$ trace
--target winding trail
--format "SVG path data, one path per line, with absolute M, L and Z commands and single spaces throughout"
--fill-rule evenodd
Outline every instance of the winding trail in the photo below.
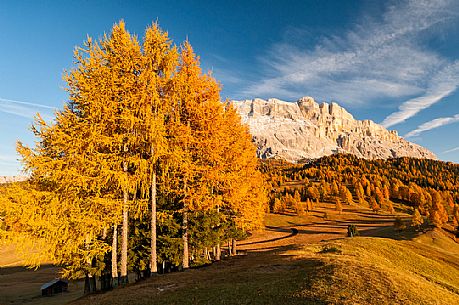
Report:
M 397 235 L 394 230 L 393 225 L 396 215 L 405 218 L 409 216 L 405 214 L 401 214 L 393 215 L 385 213 L 381 213 L 377 214 L 366 208 L 355 206 L 345 206 L 342 213 L 335 212 L 333 204 L 325 203 L 320 203 L 310 214 L 302 217 L 291 214 L 277 215 L 279 214 L 267 214 L 268 224 L 263 230 L 256 232 L 246 240 L 239 242 L 238 249 L 246 252 L 271 250 L 276 247 L 291 246 L 297 246 L 324 241 L 347 237 L 347 227 L 350 225 L 355 225 L 362 236 L 386 237 L 393 237 Z
M 267 274 L 284 270 L 288 271 L 296 266 L 294 261 L 289 258 L 288 249 L 298 249 L 305 245 L 322 241 L 345 238 L 347 233 L 347 226 L 351 224 L 356 225 L 361 235 L 389 237 L 394 237 L 393 222 L 396 215 L 382 214 L 376 214 L 368 209 L 354 206 L 345 206 L 341 214 L 335 211 L 333 204 L 319 203 L 309 215 L 299 216 L 292 214 L 266 214 L 266 225 L 262 230 L 255 232 L 247 239 L 238 242 L 238 255 L 212 264 L 204 268 L 200 268 L 158 276 L 153 279 L 133 285 L 128 288 L 132 295 L 138 297 L 143 296 L 148 299 L 167 290 L 172 290 L 194 286 L 197 282 L 202 283 L 218 281 L 222 283 L 228 281 L 228 274 L 244 277 L 249 277 L 255 274 Z M 75 299 L 81 296 L 82 282 L 71 282 L 70 293 L 51 299 L 42 299 L 37 296 L 40 285 L 54 277 L 57 269 L 51 266 L 34 272 L 25 270 L 19 267 L 12 267 L 4 268 L 0 274 L 0 299 L 18 300 L 8 304 L 62 304 Z M 75 304 L 106 304 L 114 305 L 114 300 L 121 300 L 116 304 L 135 304 L 135 299 L 129 299 L 125 289 L 118 289 L 106 294 L 96 295 L 76 301 Z M 19 300 L 14 296 L 21 295 Z M 407 214 L 398 214 L 403 217 Z
M 125 290 L 118 289 L 106 294 L 91 296 L 74 303 L 83 305 L 87 303 L 105 305 L 113 305 L 114 299 L 120 304 L 132 303 L 139 298 L 154 299 L 167 290 L 178 290 L 196 286 L 196 283 L 225 283 L 229 281 L 245 284 L 247 279 L 260 278 L 274 274 L 286 272 L 286 274 L 298 268 L 313 275 L 321 265 L 320 261 L 310 260 L 304 261 L 301 266 L 291 250 L 301 249 L 305 245 L 322 241 L 345 238 L 347 234 L 347 225 L 355 224 L 361 235 L 368 236 L 389 236 L 394 237 L 393 223 L 396 215 L 384 214 L 375 214 L 368 209 L 354 206 L 345 206 L 342 213 L 335 212 L 333 204 L 319 203 L 309 215 L 299 216 L 292 214 L 266 214 L 266 225 L 263 230 L 255 232 L 247 239 L 238 242 L 238 255 L 212 264 L 206 267 L 168 274 L 128 287 L 131 294 L 127 294 Z M 406 214 L 399 214 L 398 216 L 406 217 Z
M 273 239 L 264 240 L 249 242 L 243 242 L 239 244 L 241 245 L 245 245 L 243 246 L 256 244 L 267 243 L 272 242 L 288 238 L 290 238 L 297 235 L 298 233 L 298 229 L 294 228 L 290 228 L 291 232 L 290 234 L 282 237 L 272 238 Z M 267 226 L 266 228 L 272 229 L 274 230 L 278 229 L 281 231 L 285 230 L 283 228 L 277 227 Z

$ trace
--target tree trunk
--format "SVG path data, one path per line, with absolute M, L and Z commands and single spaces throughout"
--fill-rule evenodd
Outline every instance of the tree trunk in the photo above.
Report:
M 84 289 L 84 293 L 85 295 L 91 293 L 91 285 L 90 281 L 89 276 L 87 273 L 85 276 Z
M 84 293 L 85 294 L 95 293 L 96 292 L 94 279 L 91 273 L 87 271 L 85 273 Z M 91 258 L 87 258 L 87 266 L 89 270 L 93 267 L 94 267 L 94 262 Z M 91 243 L 91 239 L 87 236 L 86 235 L 85 242 L 85 248 L 87 252 L 89 249 L 89 244 Z
M 124 189 L 123 194 L 124 198 L 123 211 L 122 235 L 122 239 L 121 260 L 121 282 L 123 285 L 127 283 L 128 283 L 127 264 L 127 259 L 128 237 L 128 191 Z
M 184 209 L 183 216 L 183 233 L 182 237 L 183 243 L 183 259 L 182 263 L 183 269 L 188 269 L 189 267 L 189 256 L 188 237 L 188 212 Z
M 97 291 L 97 286 L 96 282 L 97 278 L 96 275 L 89 273 L 90 287 L 90 292 L 92 293 L 96 293 Z M 96 263 L 96 258 L 93 258 L 90 263 L 91 267 L 94 268 L 96 267 L 97 261 Z
M 111 260 L 112 270 L 112 281 L 113 281 L 112 285 L 115 287 L 119 286 L 118 285 L 118 271 L 117 252 L 117 236 L 118 234 L 117 229 L 117 225 L 113 225 L 113 231 L 112 250 L 112 256 Z
M 209 261 L 213 260 L 212 259 L 210 252 L 206 247 L 206 259 Z
M 156 274 L 157 272 L 157 251 L 156 246 L 157 248 L 157 244 L 156 238 L 157 240 L 156 221 L 156 174 L 154 171 L 152 175 L 151 194 L 151 251 L 150 266 L 150 270 L 151 274 Z M 152 147 L 152 151 L 153 153 L 153 149 Z
M 183 254 L 182 265 L 183 269 L 188 269 L 189 267 L 189 257 L 188 236 L 188 213 L 186 201 L 186 197 L 188 189 L 187 188 L 187 179 L 185 176 L 184 183 L 185 196 L 183 199 L 183 228 L 182 226 L 183 232 L 182 238 L 183 242 Z M 190 120 L 187 121 L 188 130 L 190 130 Z M 185 146 L 185 151 L 188 151 L 188 141 Z
M 90 290 L 91 293 L 96 293 L 97 291 L 96 280 L 96 276 L 94 275 L 89 274 Z
M 128 283 L 127 258 L 128 238 L 128 212 L 129 190 L 128 185 L 123 185 L 123 204 L 122 215 L 123 215 L 121 240 L 121 270 L 120 279 L 122 285 Z M 125 175 L 128 176 L 128 161 L 124 160 L 123 163 L 123 170 Z M 123 148 L 125 159 L 129 150 L 127 145 L 126 142 Z
M 121 257 L 121 284 L 123 285 L 128 282 L 127 263 L 127 259 L 128 237 L 128 205 L 129 195 L 128 190 L 126 185 L 123 191 L 123 211 L 122 234 Z M 124 161 L 123 168 L 126 175 L 128 170 L 128 165 L 127 161 Z M 124 151 L 127 151 L 126 146 Z
M 236 245 L 237 247 L 237 243 L 236 239 L 233 238 L 232 241 L 232 255 L 235 255 L 233 256 L 237 255 L 237 250 Z
M 216 261 L 220 261 L 221 259 L 221 250 L 220 243 L 218 243 L 216 247 L 216 252 L 215 259 Z
M 220 261 L 221 259 L 221 250 L 220 241 L 219 241 L 216 246 L 216 252 L 215 259 L 216 261 Z M 220 212 L 220 207 L 218 204 L 217 209 L 217 214 L 221 213 Z M 213 193 L 213 188 L 212 191 Z

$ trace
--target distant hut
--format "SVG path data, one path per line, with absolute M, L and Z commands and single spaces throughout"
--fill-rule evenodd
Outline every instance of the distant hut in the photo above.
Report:
M 42 296 L 50 296 L 68 291 L 68 281 L 64 280 L 58 278 L 43 285 L 41 287 Z

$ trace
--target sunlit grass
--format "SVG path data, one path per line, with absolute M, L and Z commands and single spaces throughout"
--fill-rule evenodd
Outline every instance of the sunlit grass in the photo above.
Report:
M 301 246 L 297 245 L 277 248 L 273 251 L 249 254 L 249 256 L 233 258 L 213 265 L 207 268 L 172 274 L 157 278 L 103 295 L 81 300 L 78 304 L 150 304 L 341 304 L 459 304 L 459 245 L 441 232 L 429 233 L 418 240 L 408 241 L 369 237 L 347 238 Z M 446 250 L 432 245 L 433 235 L 436 243 L 440 243 Z
M 324 253 L 315 245 L 307 246 L 300 250 L 291 251 L 289 254 L 305 260 L 320 258 L 329 267 L 322 270 L 311 285 L 300 291 L 297 295 L 307 297 L 321 297 L 333 304 L 459 304 L 459 269 L 457 263 L 459 259 L 459 246 L 448 238 L 441 234 L 437 234 L 437 240 L 448 246 L 445 251 L 425 243 L 413 241 L 396 241 L 391 239 L 373 238 L 361 238 L 345 239 L 327 243 L 328 247 L 340 250 L 332 253 Z M 422 239 L 427 241 L 429 237 L 425 235 Z

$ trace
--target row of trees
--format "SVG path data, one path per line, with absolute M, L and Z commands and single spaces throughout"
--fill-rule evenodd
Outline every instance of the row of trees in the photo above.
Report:
M 48 123 L 38 116 L 32 130 L 38 139 L 34 149 L 18 143 L 18 150 L 31 177 L 29 182 L 19 185 L 12 185 L 2 190 L 2 239 L 16 244 L 27 255 L 29 264 L 35 266 L 41 261 L 50 259 L 63 267 L 68 278 L 91 277 L 107 272 L 110 264 L 114 282 L 119 273 L 123 283 L 127 281 L 129 261 L 138 269 L 156 272 L 158 262 L 166 262 L 188 268 L 191 259 L 208 254 L 207 248 L 216 249 L 216 258 L 220 258 L 220 244 L 229 238 L 236 238 L 240 233 L 261 226 L 267 198 L 262 174 L 258 171 L 255 150 L 248 131 L 231 105 L 220 102 L 219 85 L 210 75 L 201 73 L 199 61 L 188 41 L 178 49 L 156 23 L 148 27 L 142 42 L 126 30 L 121 21 L 113 27 L 112 32 L 96 42 L 89 37 L 84 45 L 74 51 L 76 66 L 65 75 L 70 100 L 62 111 L 57 112 L 54 122 Z
M 361 205 L 367 205 L 376 212 L 382 209 L 394 214 L 393 201 L 413 207 L 413 220 L 417 225 L 425 218 L 439 228 L 448 222 L 456 226 L 459 221 L 459 166 L 451 163 L 431 160 L 408 158 L 403 158 L 384 160 L 370 160 L 360 159 L 352 155 L 339 154 L 321 158 L 306 164 L 289 164 L 275 160 L 263 163 L 262 169 L 269 175 L 269 181 L 274 190 L 272 198 L 281 196 L 287 193 L 294 194 L 295 189 L 289 187 L 289 181 L 301 181 L 305 186 L 301 188 L 299 192 L 303 200 L 307 198 L 314 200 L 318 197 L 323 201 L 336 202 L 339 197 L 339 203 L 352 204 L 356 202 Z M 274 204 L 273 198 L 270 205 Z

